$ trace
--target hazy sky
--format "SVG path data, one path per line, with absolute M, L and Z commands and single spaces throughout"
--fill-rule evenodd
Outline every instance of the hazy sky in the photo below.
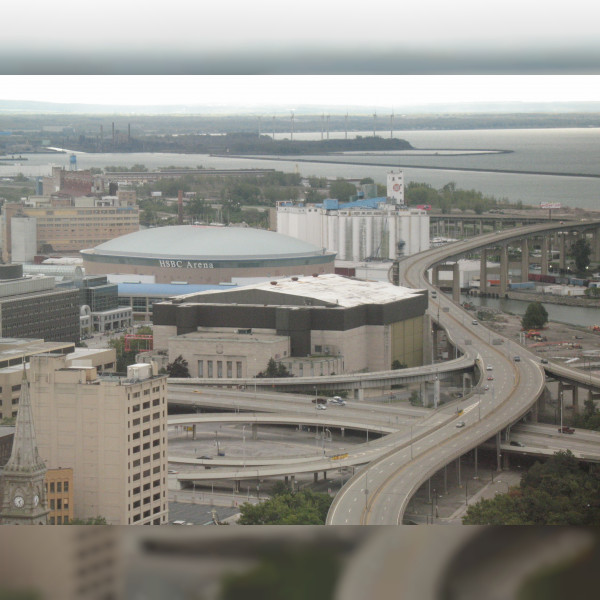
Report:
M 298 2 L 275 0 L 220 0 L 216 2 L 137 0 L 105 0 L 101 2 L 29 0 L 25 2 L 3 2 L 0 42 L 0 74 L 73 73 L 221 74 L 384 73 L 600 73 L 600 39 L 594 5 L 590 0 L 490 0 L 414 0 L 410 1 L 370 0 L 361 3 L 344 0 L 302 0 Z
M 227 76 L 0 76 L 0 99 L 124 105 L 202 105 L 243 106 L 278 105 L 288 109 L 307 104 L 346 106 L 384 106 L 401 110 L 401 106 L 455 102 L 510 101 L 587 101 L 600 100 L 600 75 L 506 76 L 449 75 L 437 76 Z

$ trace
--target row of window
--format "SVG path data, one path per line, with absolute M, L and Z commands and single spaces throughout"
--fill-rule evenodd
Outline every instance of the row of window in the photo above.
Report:
M 58 516 L 55 518 L 54 516 L 50 516 L 49 519 L 49 524 L 51 525 L 55 525 L 55 524 L 59 525 L 64 524 L 69 524 L 69 518 L 65 514 L 64 518 L 63 516 Z
M 69 490 L 69 481 L 67 480 L 65 481 L 56 481 L 58 482 L 51 481 L 48 487 L 48 483 L 45 484 L 46 493 L 51 493 L 49 494 L 68 492 Z
M 51 510 L 68 510 L 69 508 L 68 499 L 63 499 L 59 498 L 57 499 L 50 499 L 49 504 L 50 511 Z

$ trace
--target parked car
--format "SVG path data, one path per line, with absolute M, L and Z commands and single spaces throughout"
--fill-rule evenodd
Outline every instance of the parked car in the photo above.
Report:
M 524 447 L 524 444 L 518 441 L 511 441 L 510 444 L 511 446 Z
M 563 427 L 559 427 L 558 430 L 559 433 L 572 434 L 576 431 L 572 428 L 568 426 L 561 426 Z

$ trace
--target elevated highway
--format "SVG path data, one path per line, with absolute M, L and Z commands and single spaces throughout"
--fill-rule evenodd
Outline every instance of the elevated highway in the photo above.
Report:
M 423 439 L 417 448 L 394 450 L 374 462 L 350 479 L 334 500 L 327 518 L 327 524 L 400 524 L 410 498 L 427 479 L 450 462 L 496 435 L 498 467 L 500 468 L 500 432 L 526 414 L 541 394 L 545 384 L 545 374 L 536 356 L 504 337 L 502 347 L 491 345 L 491 332 L 474 322 L 469 314 L 451 300 L 440 294 L 439 298 L 432 300 L 431 314 L 440 309 L 440 324 L 456 339 L 469 336 L 473 344 L 464 348 L 466 356 L 480 361 L 485 369 L 489 366 L 493 369 L 494 379 L 492 386 L 479 400 L 469 400 L 464 407 L 465 413 L 460 419 L 462 428 L 450 423 Z M 538 235 L 572 228 L 583 231 L 590 227 L 597 228 L 600 222 L 582 222 L 533 225 L 506 232 L 496 232 L 408 257 L 400 262 L 398 276 L 400 283 L 417 288 L 434 289 L 426 278 L 427 269 L 495 244 L 519 240 L 526 236 Z M 519 356 L 519 362 L 514 361 L 514 356 Z

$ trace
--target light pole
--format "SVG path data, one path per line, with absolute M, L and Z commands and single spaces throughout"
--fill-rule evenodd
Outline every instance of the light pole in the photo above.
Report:
M 246 465 L 246 459 L 245 440 L 245 430 L 246 426 L 245 424 L 242 428 L 243 440 L 243 466 L 245 469 Z

